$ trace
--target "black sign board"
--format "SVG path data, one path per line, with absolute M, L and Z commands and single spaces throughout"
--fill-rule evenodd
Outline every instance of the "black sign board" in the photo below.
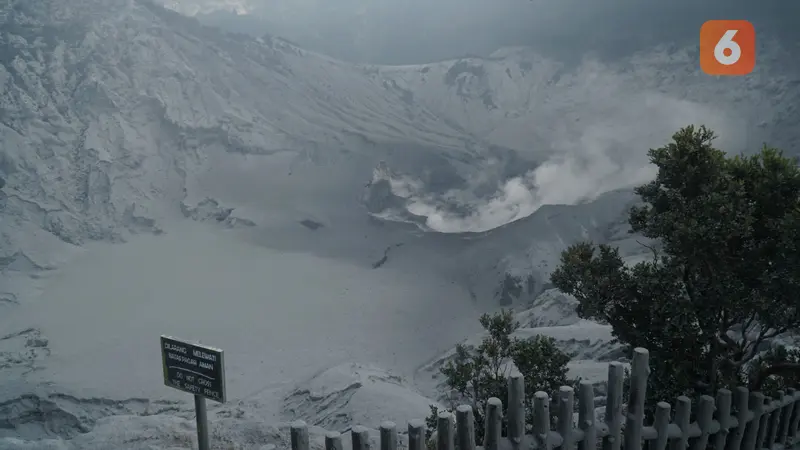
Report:
M 225 399 L 224 359 L 222 350 L 185 342 L 171 337 L 161 336 L 161 341 L 164 381 L 165 385 L 212 400 L 223 403 Z

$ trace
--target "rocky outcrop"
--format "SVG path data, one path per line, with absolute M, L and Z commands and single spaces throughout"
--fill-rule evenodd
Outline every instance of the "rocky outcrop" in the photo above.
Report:
M 183 202 L 181 204 L 181 210 L 186 217 L 196 221 L 204 222 L 209 221 L 223 224 L 225 226 L 231 228 L 243 226 L 244 227 L 251 227 L 256 225 L 255 221 L 233 215 L 234 208 L 227 208 L 223 207 L 215 200 L 210 198 L 206 198 L 194 206 L 190 206 Z
M 382 421 L 389 420 L 405 424 L 408 420 L 425 418 L 430 412 L 429 405 L 437 405 L 437 403 L 425 397 L 414 389 L 403 379 L 378 368 L 359 364 L 344 364 L 329 369 L 301 384 L 284 399 L 284 413 L 289 420 L 302 419 L 309 423 L 331 430 L 342 431 L 355 424 L 377 429 Z

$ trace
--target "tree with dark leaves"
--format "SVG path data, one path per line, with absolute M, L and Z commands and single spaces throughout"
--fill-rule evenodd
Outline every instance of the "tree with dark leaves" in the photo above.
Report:
M 776 389 L 799 374 L 798 353 L 778 346 L 776 338 L 784 338 L 797 331 L 800 325 L 800 176 L 797 161 L 767 146 L 755 155 L 730 157 L 711 145 L 716 135 L 705 127 L 686 127 L 677 132 L 667 146 L 649 151 L 650 161 L 659 169 L 655 180 L 635 189 L 643 204 L 631 209 L 629 219 L 631 230 L 655 241 L 650 260 L 627 266 L 616 248 L 584 242 L 569 247 L 561 256 L 561 262 L 550 278 L 555 286 L 579 300 L 579 316 L 611 324 L 616 339 L 630 347 L 646 347 L 651 353 L 649 401 L 671 399 L 683 394 L 714 393 L 717 389 L 746 383 L 753 390 L 769 385 Z
M 474 348 L 461 344 L 457 345 L 454 357 L 440 369 L 445 378 L 445 384 L 457 394 L 454 402 L 468 404 L 474 409 L 476 441 L 482 443 L 484 430 L 484 417 L 487 399 L 494 397 L 501 399 L 507 411 L 507 395 L 508 377 L 513 366 L 524 376 L 527 423 L 532 424 L 533 399 L 536 391 L 544 391 L 552 396 L 564 385 L 577 386 L 578 381 L 567 378 L 567 364 L 572 356 L 558 349 L 553 338 L 540 335 L 525 339 L 512 336 L 520 325 L 515 319 L 512 312 L 504 310 L 493 315 L 484 314 L 479 321 L 487 333 L 480 344 Z M 428 438 L 435 431 L 438 408 L 431 406 L 431 414 L 426 420 Z M 503 429 L 507 425 L 504 418 Z M 551 408 L 554 413 L 558 408 Z

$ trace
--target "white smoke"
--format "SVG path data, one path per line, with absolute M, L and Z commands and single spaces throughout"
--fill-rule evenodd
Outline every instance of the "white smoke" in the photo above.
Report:
M 542 164 L 522 176 L 498 181 L 496 193 L 479 199 L 468 189 L 451 191 L 437 197 L 426 194 L 422 182 L 406 177 L 392 179 L 393 193 L 407 199 L 408 212 L 426 218 L 426 225 L 432 230 L 448 233 L 486 231 L 529 216 L 544 205 L 573 204 L 592 200 L 606 192 L 640 185 L 652 179 L 656 173 L 656 168 L 648 162 L 647 149 L 667 144 L 675 131 L 689 124 L 706 124 L 725 140 L 716 144 L 725 150 L 725 143 L 742 143 L 742 131 L 721 113 L 688 101 L 671 99 L 659 94 L 649 94 L 638 97 L 639 102 L 611 117 L 601 119 L 580 129 L 566 129 L 552 132 L 556 152 Z
M 408 211 L 427 218 L 426 225 L 433 230 L 448 233 L 486 231 L 529 216 L 546 204 L 573 204 L 594 199 L 602 193 L 643 183 L 655 175 L 654 167 L 647 165 L 620 165 L 604 154 L 585 154 L 572 153 L 554 157 L 522 176 L 512 178 L 500 184 L 495 194 L 482 201 L 467 205 L 461 204 L 456 206 L 468 208 L 471 212 L 464 216 L 444 207 L 443 202 L 424 196 L 409 197 Z M 465 197 L 461 192 L 450 192 L 445 197 L 452 198 Z

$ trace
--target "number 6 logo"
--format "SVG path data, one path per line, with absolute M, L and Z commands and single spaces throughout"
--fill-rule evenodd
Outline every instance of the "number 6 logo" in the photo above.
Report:
M 704 23 L 700 31 L 700 63 L 702 71 L 710 75 L 746 75 L 754 69 L 756 56 L 755 35 L 754 27 L 750 22 L 741 20 L 712 20 Z
M 736 34 L 738 30 L 727 30 L 714 48 L 714 57 L 718 63 L 728 66 L 733 65 L 739 61 L 742 53 L 741 48 L 736 42 L 732 40 Z M 730 51 L 730 54 L 726 54 L 726 51 Z

